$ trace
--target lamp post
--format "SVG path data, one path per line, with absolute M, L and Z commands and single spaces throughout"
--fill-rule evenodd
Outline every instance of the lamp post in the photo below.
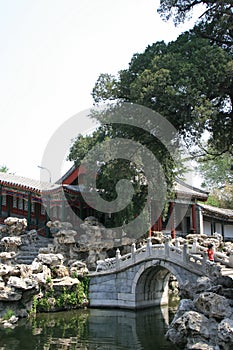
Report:
M 44 170 L 48 171 L 49 175 L 49 181 L 51 184 L 51 172 L 48 168 L 41 166 L 38 165 L 37 167 L 43 170 Z

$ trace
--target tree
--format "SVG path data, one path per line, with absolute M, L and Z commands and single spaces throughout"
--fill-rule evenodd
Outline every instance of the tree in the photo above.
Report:
M 218 188 L 213 188 L 210 193 L 207 202 L 205 203 L 212 206 L 221 207 L 219 208 L 233 209 L 233 185 L 229 185 L 229 184 L 220 189 Z
M 133 56 L 128 69 L 120 71 L 116 77 L 106 74 L 102 74 L 95 84 L 92 94 L 95 102 L 99 103 L 108 100 L 113 100 L 133 102 L 146 106 L 158 112 L 168 119 L 185 139 L 189 145 L 200 142 L 203 132 L 207 130 L 210 136 L 208 146 L 214 145 L 218 154 L 226 152 L 233 154 L 233 114 L 232 110 L 233 92 L 233 63 L 231 55 L 221 48 L 210 45 L 209 40 L 199 37 L 193 32 L 185 32 L 176 41 L 167 44 L 159 42 L 147 47 L 144 53 Z
M 204 181 L 202 185 L 210 189 L 215 188 L 222 189 L 229 185 L 229 186 L 233 186 L 233 172 L 231 169 L 232 157 L 225 153 L 218 157 L 208 155 L 203 159 L 199 159 L 197 168 L 199 173 L 203 177 Z
M 197 33 L 203 37 L 210 39 L 212 43 L 215 43 L 228 50 L 232 50 L 233 38 L 233 7 L 232 0 L 180 0 L 160 0 L 160 6 L 158 10 L 159 13 L 164 20 L 169 20 L 171 17 L 176 25 L 191 17 L 194 8 L 199 7 L 202 9 L 202 14 L 194 29 Z
M 210 190 L 210 194 L 208 198 L 207 204 L 218 207 L 225 208 L 233 209 L 233 172 L 231 168 L 232 166 L 232 157 L 225 153 L 218 157 L 212 156 L 209 154 L 203 158 L 205 159 L 199 159 L 197 169 L 200 174 L 204 180 L 202 186 L 206 187 Z
M 69 160 L 74 161 L 77 167 L 84 161 L 84 165 L 92 156 L 91 152 L 94 146 L 99 146 L 99 156 L 97 160 L 102 165 L 99 167 L 96 185 L 93 181 L 93 186 L 88 185 L 96 189 L 103 200 L 111 202 L 117 199 L 116 185 L 121 179 L 125 179 L 129 181 L 133 187 L 133 195 L 132 200 L 126 208 L 117 212 L 110 216 L 106 225 L 118 227 L 129 222 L 140 214 L 147 200 L 148 194 L 148 183 L 145 177 L 145 171 L 142 157 L 138 151 L 133 149 L 129 159 L 125 159 L 114 157 L 113 151 L 109 148 L 109 154 L 113 155 L 113 159 L 106 161 L 108 155 L 106 149 L 102 146 L 104 141 L 106 141 L 118 138 L 121 139 L 132 140 L 146 146 L 149 150 L 155 154 L 163 169 L 165 176 L 166 185 L 171 189 L 175 177 L 179 169 L 174 169 L 174 160 L 164 145 L 152 135 L 141 129 L 127 125 L 110 123 L 101 126 L 91 135 L 85 136 L 79 135 L 74 141 L 70 149 Z M 87 177 L 91 177 L 95 171 L 89 164 Z M 157 173 L 153 172 L 153 179 L 159 179 L 160 169 L 156 169 Z M 160 181 L 156 195 L 159 199 L 160 186 L 162 189 L 162 184 Z M 147 221 L 149 229 L 148 215 L 145 215 L 142 225 Z
M 6 173 L 10 170 L 9 169 L 6 165 L 2 165 L 1 167 L 0 165 L 0 172 L 2 172 Z

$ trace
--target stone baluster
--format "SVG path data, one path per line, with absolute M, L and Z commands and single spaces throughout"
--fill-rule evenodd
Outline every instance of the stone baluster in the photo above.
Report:
M 178 248 L 180 248 L 180 242 L 178 238 L 176 238 L 175 241 L 175 246 Z
M 169 237 L 165 237 L 165 258 L 170 256 L 170 243 L 169 245 L 170 241 Z
M 227 266 L 232 267 L 233 267 L 233 251 L 230 251 L 229 260 L 229 265 Z
M 148 237 L 147 239 L 146 254 L 148 256 L 150 256 L 152 251 L 151 250 L 152 245 L 151 238 L 152 237 Z
M 119 269 L 120 267 L 121 254 L 119 248 L 116 250 L 116 268 Z
M 131 258 L 133 263 L 135 262 L 136 256 L 135 254 L 136 250 L 136 246 L 134 242 L 131 246 Z
M 208 262 L 208 256 L 206 251 L 203 252 L 202 266 L 202 270 L 205 274 L 208 269 L 207 260 Z
M 183 260 L 184 264 L 188 264 L 188 245 L 186 241 L 183 246 Z
M 197 238 L 194 238 L 193 243 L 191 249 L 191 253 L 198 253 L 199 247 L 198 241 Z
M 206 251 L 204 251 L 203 254 L 203 265 L 205 265 L 208 259 L 208 256 Z

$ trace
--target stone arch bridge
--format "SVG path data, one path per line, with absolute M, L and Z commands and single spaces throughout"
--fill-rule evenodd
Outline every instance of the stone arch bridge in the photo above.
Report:
M 177 239 L 176 245 L 171 245 L 168 237 L 164 244 L 154 244 L 153 246 L 149 237 L 146 245 L 136 250 L 134 243 L 131 248 L 131 253 L 121 256 L 118 249 L 116 253 L 116 257 L 98 261 L 96 272 L 90 273 L 90 282 L 89 295 L 91 307 L 112 307 L 136 309 L 159 305 L 168 305 L 168 284 L 170 275 L 173 274 L 176 278 L 179 284 L 183 286 L 188 283 L 194 283 L 201 276 L 206 276 L 213 278 L 220 276 L 227 273 L 233 273 L 233 270 L 227 267 L 231 262 L 229 257 L 221 255 L 218 259 L 221 263 L 210 263 L 207 259 L 207 254 L 202 250 L 194 244 L 191 248 L 186 243 L 181 247 Z

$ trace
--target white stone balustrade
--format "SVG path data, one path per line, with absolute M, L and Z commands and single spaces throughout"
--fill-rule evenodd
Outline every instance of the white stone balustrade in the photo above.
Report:
M 116 271 L 127 268 L 144 260 L 157 259 L 165 260 L 179 265 L 189 270 L 197 271 L 197 273 L 208 274 L 220 274 L 220 268 L 215 264 L 210 267 L 210 263 L 208 260 L 206 250 L 208 249 L 199 245 L 196 241 L 189 247 L 186 241 L 182 246 L 179 241 L 175 241 L 175 245 L 171 244 L 170 238 L 166 237 L 164 244 L 152 244 L 150 236 L 145 245 L 137 249 L 135 243 L 132 244 L 130 253 L 121 256 L 119 249 L 116 250 L 116 257 L 114 258 L 102 260 L 98 261 L 96 270 L 97 272 L 101 271 L 106 272 Z M 222 253 L 218 254 L 216 251 L 216 261 L 221 260 L 221 263 L 229 267 L 233 267 L 233 252 L 228 256 Z

